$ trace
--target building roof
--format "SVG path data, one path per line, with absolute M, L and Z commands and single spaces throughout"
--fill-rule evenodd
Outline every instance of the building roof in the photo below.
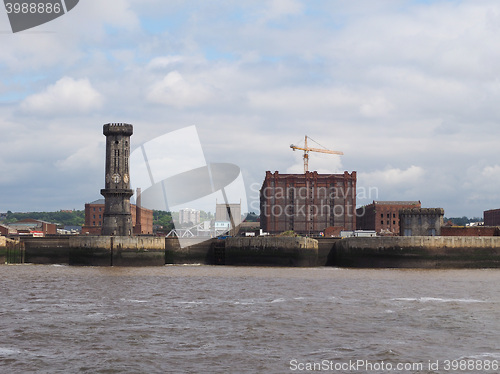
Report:
M 419 201 L 373 201 L 373 204 L 380 205 L 417 205 L 422 203 Z
M 54 223 L 42 220 L 29 218 L 25 218 L 25 219 L 20 220 L 16 222 L 15 223 L 15 224 L 20 223 L 38 223 L 53 224 L 57 224 L 55 223 Z
M 105 203 L 105 199 L 99 199 L 97 200 L 96 200 L 92 202 L 91 202 L 87 204 L 98 205 L 104 205 Z

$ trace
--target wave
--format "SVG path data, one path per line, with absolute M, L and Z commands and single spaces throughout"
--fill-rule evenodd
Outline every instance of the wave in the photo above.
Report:
M 452 298 L 447 298 L 425 297 L 421 297 L 419 298 L 394 298 L 390 300 L 393 301 L 406 301 L 415 302 L 413 301 L 420 302 L 435 302 L 450 303 L 448 302 L 455 303 L 484 303 L 487 301 L 475 299 Z
M 19 349 L 11 348 L 0 347 L 0 356 L 5 356 L 19 354 L 22 352 Z

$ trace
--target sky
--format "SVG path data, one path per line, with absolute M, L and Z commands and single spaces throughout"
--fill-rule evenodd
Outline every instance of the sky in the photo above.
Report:
M 252 211 L 258 210 L 258 192 L 267 171 L 286 173 L 303 172 L 302 152 L 293 152 L 289 144 L 302 145 L 306 134 L 327 149 L 342 151 L 344 156 L 310 153 L 309 169 L 324 173 L 357 172 L 358 206 L 377 200 L 420 200 L 423 207 L 443 207 L 447 217 L 482 216 L 483 210 L 500 208 L 500 104 L 500 2 L 496 0 L 379 0 L 257 0 L 191 1 L 169 0 L 83 0 L 70 12 L 48 23 L 13 34 L 4 7 L 0 8 L 0 212 L 53 211 L 84 208 L 84 204 L 101 198 L 100 189 L 104 187 L 104 140 L 102 124 L 121 122 L 133 124 L 132 148 L 172 131 L 195 125 L 207 163 L 233 163 L 240 167 Z

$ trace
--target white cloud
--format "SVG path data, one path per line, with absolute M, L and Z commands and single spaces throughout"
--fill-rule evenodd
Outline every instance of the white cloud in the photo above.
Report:
M 300 1 L 296 0 L 270 0 L 267 7 L 264 11 L 264 16 L 265 20 L 271 20 L 279 18 L 284 16 L 297 15 L 303 12 L 304 6 Z
M 428 187 L 431 183 L 427 180 L 425 171 L 422 167 L 413 165 L 405 169 L 388 167 L 382 170 L 377 170 L 369 172 L 361 172 L 357 174 L 357 183 L 358 195 L 357 204 L 362 205 L 367 204 L 374 200 L 424 200 L 424 197 L 428 196 Z
M 411 186 L 417 183 L 422 183 L 422 179 L 425 174 L 423 167 L 411 165 L 408 169 L 404 170 L 397 168 L 393 168 L 389 167 L 383 170 L 377 170 L 372 172 L 364 173 L 360 173 L 360 179 L 369 180 L 371 184 L 388 185 Z
M 70 77 L 63 77 L 54 84 L 49 86 L 46 90 L 40 93 L 29 96 L 22 102 L 21 106 L 22 110 L 31 113 L 49 115 L 68 114 L 87 113 L 92 110 L 100 108 L 103 103 L 103 96 L 97 91 L 92 86 L 88 78 L 76 80 Z
M 170 68 L 171 65 L 178 64 L 183 62 L 187 60 L 183 56 L 177 55 L 173 55 L 175 56 L 162 56 L 153 58 L 149 63 L 148 63 L 146 68 L 149 70 L 161 69 Z
M 344 151 L 344 157 L 310 154 L 310 169 L 325 172 L 358 170 L 358 186 L 377 185 L 381 199 L 420 199 L 460 214 L 477 215 L 484 208 L 495 207 L 498 168 L 493 160 L 500 159 L 498 119 L 500 115 L 500 49 L 494 48 L 500 29 L 500 3 L 496 0 L 451 2 L 447 1 L 380 1 L 374 2 L 274 0 L 208 2 L 204 1 L 118 0 L 111 2 L 85 0 L 67 15 L 29 32 L 2 36 L 1 63 L 0 156 L 6 172 L 21 168 L 37 171 L 37 186 L 50 183 L 44 169 L 47 164 L 62 175 L 80 167 L 80 157 L 91 167 L 102 169 L 101 156 L 90 157 L 96 150 L 74 140 L 85 134 L 93 141 L 102 137 L 101 125 L 108 122 L 123 121 L 134 123 L 134 143 L 196 123 L 209 161 L 238 163 L 246 179 L 261 184 L 265 170 L 303 173 L 302 152 L 292 152 L 288 145 L 309 134 L 329 148 Z M 9 174 L 9 184 L 28 179 Z M 30 162 L 36 159 L 42 162 L 31 169 Z M 54 147 L 54 142 L 71 145 Z M 68 122 L 75 133 L 68 134 Z M 97 183 L 103 182 L 99 170 Z M 74 173 L 75 184 L 82 185 Z
M 316 116 L 334 112 L 338 115 L 339 111 L 343 113 L 349 112 L 351 115 L 360 114 L 365 117 L 378 117 L 386 115 L 393 109 L 393 104 L 381 94 L 335 87 L 315 87 L 308 86 L 304 87 L 294 87 L 274 89 L 273 88 L 263 91 L 250 91 L 248 94 L 248 101 L 250 106 L 254 108 L 295 113 L 299 112 L 307 114 L 311 116 Z
M 64 159 L 58 160 L 54 164 L 60 172 L 70 174 L 79 173 L 84 170 L 95 169 L 102 167 L 104 154 L 105 154 L 104 145 L 104 141 L 100 142 L 97 142 L 84 145 L 77 149 L 71 154 Z
M 147 96 L 148 100 L 154 103 L 163 104 L 180 108 L 196 106 L 207 102 L 211 97 L 210 89 L 205 85 L 193 79 L 187 80 L 177 71 L 172 71 L 165 76 L 162 80 L 152 85 Z

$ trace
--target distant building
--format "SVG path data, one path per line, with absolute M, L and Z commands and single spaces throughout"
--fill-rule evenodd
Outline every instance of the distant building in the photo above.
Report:
M 499 227 L 495 226 L 441 226 L 441 236 L 471 236 L 475 237 L 480 236 L 500 236 L 500 231 Z
M 191 223 L 191 224 L 195 225 L 199 224 L 201 220 L 200 217 L 200 211 L 198 210 L 188 208 L 184 208 L 179 211 L 179 223 L 182 224 L 187 224 Z
M 379 234 L 399 235 L 400 231 L 400 225 L 399 212 L 401 209 L 416 208 L 421 208 L 421 201 L 373 201 L 373 203 L 356 209 L 357 221 L 357 230 L 373 230 Z
M 304 174 L 281 174 L 268 171 L 260 191 L 260 220 L 263 231 L 273 234 L 291 230 L 298 234 L 307 235 L 320 235 L 328 227 L 341 227 L 347 230 L 354 230 L 356 226 L 356 172 L 339 174 L 320 174 L 315 171 L 308 171 Z
M 48 222 L 45 221 L 27 218 L 10 224 L 6 225 L 9 229 L 9 234 L 29 235 L 36 236 L 57 235 L 57 224 Z
M 6 236 L 10 234 L 14 234 L 16 233 L 14 229 L 11 229 L 9 226 L 5 225 L 1 225 L 0 223 L 0 236 Z
M 105 199 L 100 199 L 93 202 L 85 204 L 85 224 L 81 229 L 82 234 L 101 235 L 102 229 L 105 205 Z M 149 234 L 153 234 L 153 211 L 145 208 L 140 208 L 133 204 L 132 203 L 130 208 L 134 235 Z
M 405 209 L 401 209 L 399 213 L 400 221 L 400 236 L 440 236 L 443 223 L 444 209 L 440 208 L 409 208 Z
M 239 226 L 242 222 L 241 213 L 241 203 L 234 203 L 230 204 L 216 204 L 216 208 L 215 221 L 218 222 L 231 222 L 232 218 L 235 227 Z
M 494 209 L 490 210 L 484 211 L 484 226 L 500 226 L 500 209 Z

